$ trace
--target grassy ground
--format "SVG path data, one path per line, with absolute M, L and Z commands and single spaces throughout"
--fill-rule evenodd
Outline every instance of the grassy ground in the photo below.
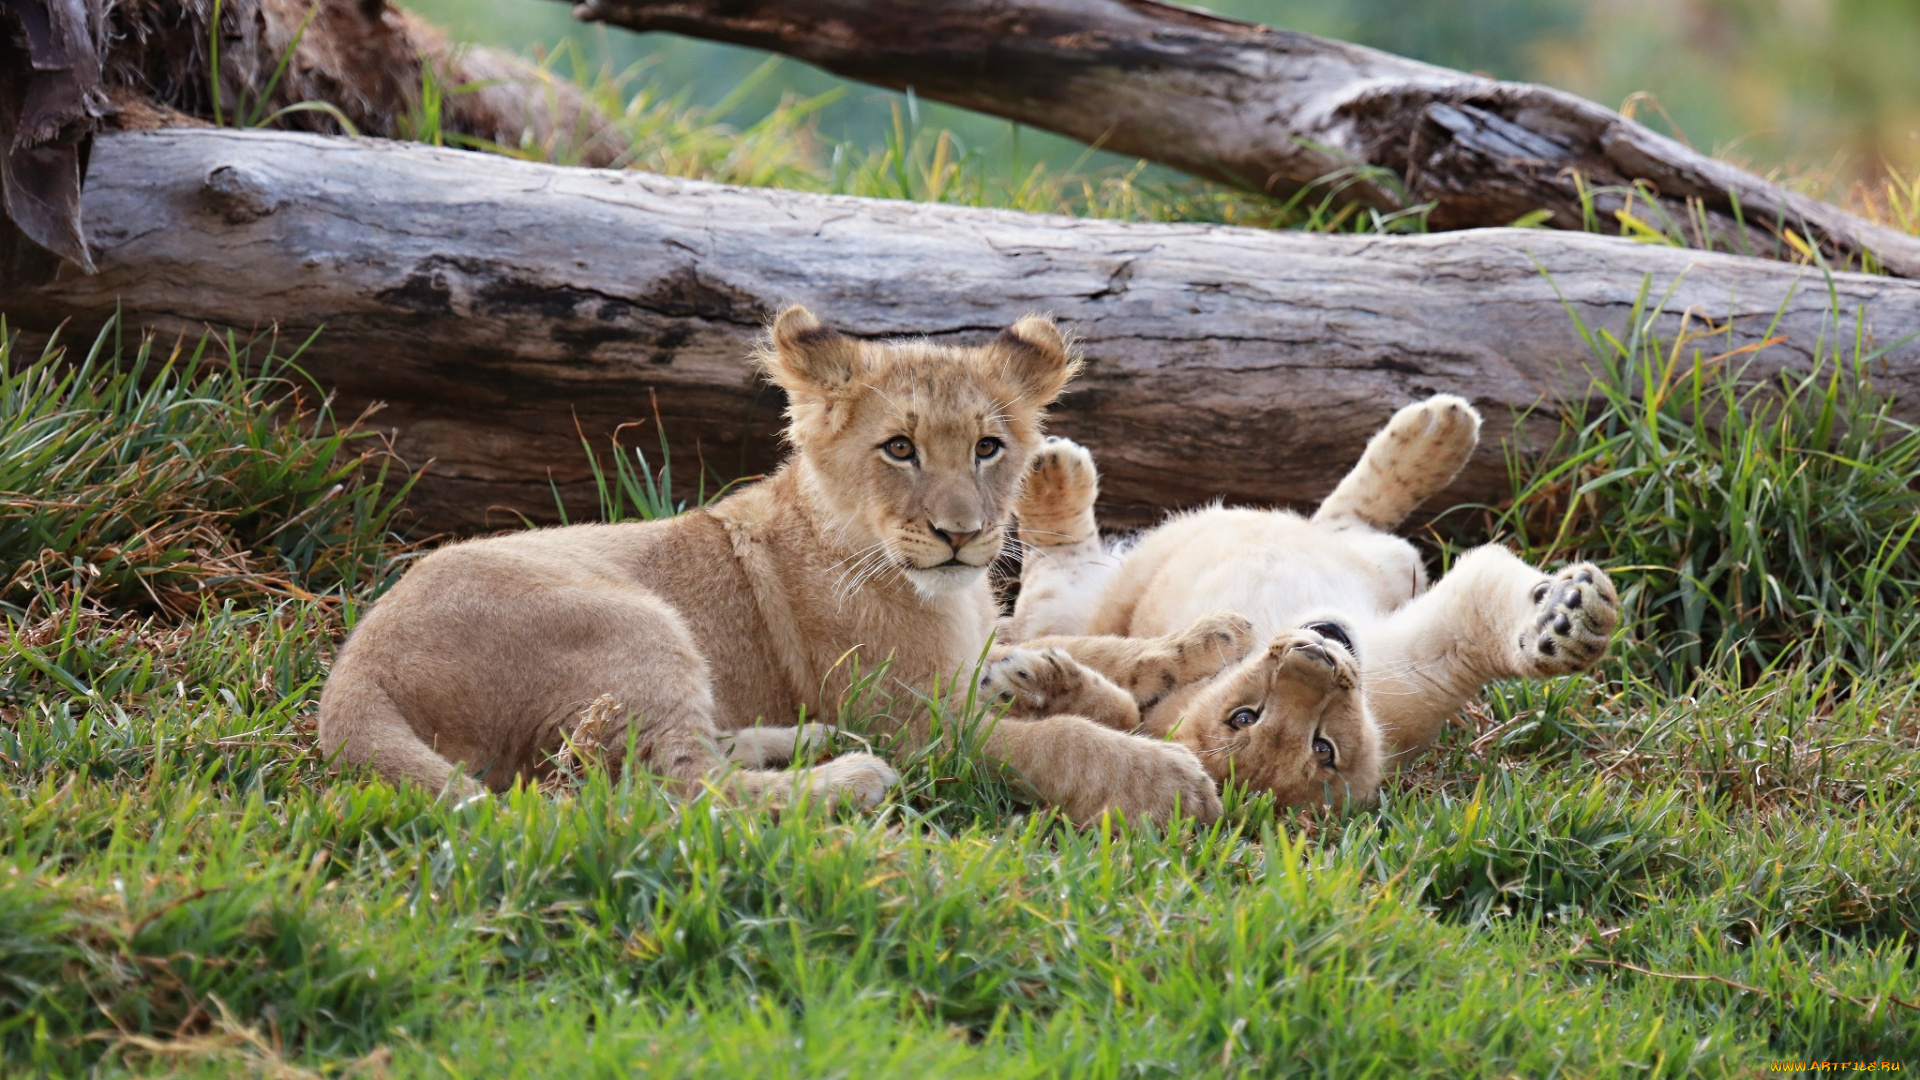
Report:
M 1711 341 L 1666 342 L 1592 336 L 1602 392 L 1542 462 L 1514 461 L 1514 500 L 1446 513 L 1431 537 L 1436 565 L 1463 543 L 1498 534 L 1549 560 L 1585 554 L 1616 570 L 1634 619 L 1598 677 L 1494 688 L 1376 808 L 1343 816 L 1283 811 L 1230 792 L 1226 820 L 1212 829 L 1073 831 L 960 752 L 973 716 L 962 704 L 942 715 L 950 737 L 905 762 L 897 795 L 872 814 L 817 807 L 775 818 L 664 798 L 638 777 L 449 808 L 323 761 L 313 746 L 313 706 L 333 645 L 412 554 L 387 528 L 406 485 L 378 471 L 378 446 L 336 429 L 280 343 L 207 342 L 185 351 L 104 337 L 78 367 L 0 348 L 0 927 L 0 1073 L 336 1076 L 673 1075 L 1751 1075 L 1777 1060 L 1920 1061 L 1919 701 L 1912 612 L 1920 585 L 1920 439 L 1885 419 L 1866 379 L 1872 354 L 1845 351 L 1765 400 L 1736 392 Z M 885 147 L 834 146 L 811 133 L 805 101 L 746 125 L 592 77 L 634 136 L 638 166 L 729 181 L 1076 213 L 1328 229 L 1417 230 L 1420 221 L 1345 218 L 1313 199 L 1284 205 L 1130 169 L 1061 170 L 990 161 L 904 113 Z M 613 473 L 609 509 L 631 515 L 672 509 L 633 470 Z M 1896 224 L 1920 229 L 1920 188 L 1891 184 L 1877 206 Z M 861 696 L 841 710 L 851 727 L 887 704 Z
M 0 567 L 16 567 L 0 592 L 0 1009 L 0 1073 L 308 1076 L 707 1075 L 729 1076 L 1751 1075 L 1777 1060 L 1920 1061 L 1919 653 L 1908 639 L 1920 564 L 1908 543 L 1920 518 L 1920 440 L 1887 420 L 1866 381 L 1871 354 L 1831 356 L 1778 399 L 1742 398 L 1710 344 L 1593 337 L 1602 392 L 1543 463 L 1516 461 L 1514 502 L 1444 515 L 1435 558 L 1492 531 L 1559 558 L 1586 551 L 1617 570 L 1634 620 L 1599 677 L 1496 687 L 1377 808 L 1342 816 L 1284 811 L 1230 792 L 1226 819 L 1211 829 L 1074 831 L 956 750 L 977 718 L 961 704 L 942 713 L 950 737 L 903 763 L 904 786 L 873 813 L 817 807 L 775 818 L 664 797 L 641 779 L 590 774 L 569 788 L 450 808 L 321 759 L 312 714 L 333 644 L 410 555 L 386 530 L 404 488 L 374 469 L 378 447 L 328 427 L 325 405 L 272 343 L 158 350 L 104 336 L 78 368 L 7 350 L 0 361 Z M 845 703 L 851 726 L 883 706 L 869 696 Z M 623 505 L 658 510 L 658 494 L 635 490 Z

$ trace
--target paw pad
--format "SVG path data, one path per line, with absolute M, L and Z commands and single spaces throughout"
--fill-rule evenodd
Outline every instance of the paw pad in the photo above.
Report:
M 1043 709 L 1050 694 L 1062 691 L 1073 665 L 1062 663 L 1063 654 L 1056 650 L 1015 649 L 1005 657 L 989 665 L 982 675 L 980 682 L 981 698 L 988 703 L 999 705 L 1016 704 L 1029 709 Z
M 1050 436 L 1035 455 L 1016 509 L 1024 541 L 1045 546 L 1076 543 L 1094 534 L 1092 509 L 1098 495 L 1098 474 L 1090 452 L 1072 440 Z
M 1534 607 L 1530 630 L 1522 630 L 1517 643 L 1540 675 L 1557 675 L 1589 668 L 1599 661 L 1618 622 L 1618 597 L 1608 577 L 1596 567 L 1582 563 L 1532 587 L 1529 594 Z

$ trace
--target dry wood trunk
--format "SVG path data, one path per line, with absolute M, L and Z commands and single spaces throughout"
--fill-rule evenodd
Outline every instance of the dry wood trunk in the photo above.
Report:
M 1757 342 L 1776 316 L 1784 342 L 1759 354 L 1756 373 L 1806 364 L 1820 341 L 1835 340 L 1827 281 L 1802 267 L 1570 233 L 1492 229 L 1406 238 L 1335 237 L 1185 224 L 1135 224 L 731 187 L 637 173 L 567 169 L 415 145 L 278 132 L 185 129 L 100 137 L 84 209 L 98 275 L 68 269 L 47 285 L 0 281 L 0 308 L 18 328 L 97 324 L 123 305 L 130 320 L 172 335 L 211 326 L 322 333 L 304 364 L 351 407 L 377 399 L 407 461 L 433 461 L 415 503 L 429 529 L 466 529 L 553 517 L 550 477 L 577 508 L 592 499 L 581 435 L 601 450 L 614 427 L 661 414 L 683 480 L 701 459 L 723 478 L 764 468 L 777 458 L 781 397 L 752 377 L 743 357 L 771 311 L 798 300 L 850 333 L 977 342 L 1028 311 L 1051 311 L 1082 340 L 1091 363 L 1060 405 L 1054 429 L 1091 444 L 1106 473 L 1104 513 L 1128 522 L 1215 497 L 1268 503 L 1318 499 L 1395 407 L 1439 390 L 1466 395 L 1488 412 L 1490 440 L 1450 494 L 1487 500 L 1506 492 L 1498 441 L 1543 396 L 1580 391 L 1586 354 L 1561 299 L 1591 325 L 1623 333 L 1634 296 L 1648 277 L 1668 332 L 1685 312 L 1732 323 L 1709 351 Z M 1830 280 L 1850 341 L 1855 316 L 1881 342 L 1920 330 L 1920 282 L 1839 273 Z M 1905 345 L 1886 356 L 1879 385 L 1900 396 L 1900 415 L 1920 419 L 1920 346 Z M 1539 446 L 1554 421 L 1537 414 L 1521 436 Z M 627 442 L 653 445 L 651 428 Z
M 832 72 L 1013 119 L 1250 189 L 1285 194 L 1318 184 L 1331 185 L 1338 199 L 1392 212 L 1431 202 L 1430 226 L 1441 229 L 1505 225 L 1541 209 L 1558 228 L 1582 229 L 1590 213 L 1608 229 L 1635 184 L 1634 213 L 1683 234 L 1696 247 L 1791 259 L 1796 252 L 1785 231 L 1818 244 L 1833 266 L 1878 266 L 1901 276 L 1920 276 L 1920 241 L 1717 161 L 1584 99 L 1543 86 L 1491 80 L 1301 33 L 1251 24 L 1149 0 L 661 0 L 570 0 L 579 16 L 641 31 L 664 30 L 788 53 Z

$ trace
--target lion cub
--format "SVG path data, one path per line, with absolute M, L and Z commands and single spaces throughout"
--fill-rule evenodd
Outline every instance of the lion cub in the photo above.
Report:
M 1165 732 L 1199 751 L 1215 777 L 1236 774 L 1291 801 L 1324 786 L 1327 798 L 1371 796 L 1382 754 L 1390 761 L 1426 748 L 1451 716 L 1493 679 L 1542 678 L 1584 670 L 1598 662 L 1619 619 L 1617 593 L 1604 571 L 1583 562 L 1549 576 L 1495 544 L 1469 551 L 1431 590 L 1417 549 L 1388 531 L 1452 479 L 1476 446 L 1481 419 L 1465 400 L 1440 395 L 1400 410 L 1371 441 L 1361 460 L 1310 519 L 1288 511 L 1213 507 L 1175 516 L 1130 544 L 1108 549 L 1098 537 L 1093 514 L 1098 477 L 1090 454 L 1067 439 L 1048 439 L 1017 512 L 1027 555 L 1010 636 L 1029 652 L 1048 647 L 1050 635 L 1159 635 L 1218 610 L 1242 615 L 1266 647 L 1214 677 L 1140 711 L 1149 732 Z M 1097 664 L 1091 671 L 1050 677 L 1055 685 L 1099 676 Z M 1105 714 L 1127 723 L 1121 708 Z
M 870 754 L 847 754 L 807 771 L 764 771 L 822 738 L 822 728 L 758 727 L 829 709 L 848 688 L 848 652 L 861 649 L 869 667 L 890 657 L 892 678 L 921 690 L 972 666 L 988 645 L 997 612 L 986 569 L 1001 552 L 1011 508 L 1040 440 L 1044 412 L 1079 366 L 1050 320 L 1028 316 L 977 349 L 910 341 L 871 343 L 840 335 L 797 306 L 780 314 L 756 363 L 789 397 L 787 436 L 795 452 L 772 476 L 713 505 L 666 521 L 547 529 L 455 544 L 423 558 L 364 617 L 343 648 L 320 699 L 320 745 L 389 778 L 463 796 L 541 775 L 586 714 L 617 719 L 598 739 L 617 765 L 629 742 L 649 768 L 688 789 L 713 779 L 744 795 L 784 796 L 797 787 L 874 802 L 898 777 Z M 1197 817 L 1219 809 L 1207 772 L 1187 749 L 1124 734 L 1075 716 L 1053 716 L 997 727 L 984 741 L 984 753 L 1016 770 L 1037 793 L 1085 821 L 1107 808 L 1164 820 L 1179 803 Z
M 1135 731 L 1193 749 L 1220 787 L 1234 778 L 1254 789 L 1272 792 L 1281 804 L 1370 802 L 1380 783 L 1380 738 L 1361 694 L 1359 674 L 1350 652 L 1310 627 L 1277 635 L 1258 650 L 1252 624 L 1242 616 L 1225 612 L 1202 617 L 1175 634 L 1149 639 L 1085 636 L 1042 637 L 1005 652 L 982 675 L 982 691 L 1018 716 L 1070 711 L 1122 731 Z

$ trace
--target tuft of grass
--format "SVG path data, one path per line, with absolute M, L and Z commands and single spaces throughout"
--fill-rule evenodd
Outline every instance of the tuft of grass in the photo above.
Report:
M 1644 282 L 1624 337 L 1576 323 L 1591 352 L 1592 396 L 1568 405 L 1553 448 L 1531 462 L 1515 462 L 1514 500 L 1494 521 L 1538 559 L 1595 557 L 1617 574 L 1630 620 L 1635 656 L 1669 688 L 1678 688 L 1703 668 L 1731 661 L 1751 675 L 1775 665 L 1828 660 L 1857 675 L 1897 669 L 1913 655 L 1917 625 L 1909 616 L 1920 589 L 1920 433 L 1892 417 L 1890 400 L 1873 389 L 1872 366 L 1891 346 L 1874 347 L 1836 311 L 1832 333 L 1805 367 L 1759 381 L 1747 376 L 1765 347 L 1715 348 L 1717 331 L 1684 325 L 1672 339 L 1656 333 L 1659 314 Z
M 656 469 L 642 446 L 623 447 L 621 438 L 628 428 L 640 428 L 641 423 L 623 424 L 610 435 L 611 471 L 582 433 L 582 446 L 595 487 L 599 521 L 607 522 L 663 520 L 684 512 L 691 506 L 707 506 L 720 499 L 737 484 L 760 479 L 753 476 L 715 482 L 709 492 L 707 474 L 699 477 L 693 500 L 673 499 L 672 457 L 663 427 L 660 423 L 656 401 L 654 428 L 658 437 L 660 466 Z M 556 483 L 552 488 L 559 523 L 570 524 L 570 517 Z
M 327 400 L 296 366 L 300 348 L 281 356 L 273 339 L 254 345 L 210 336 L 164 349 L 151 337 L 128 346 L 110 322 L 77 358 L 57 338 L 32 357 L 0 321 L 0 568 L 0 610 L 15 616 L 46 615 L 86 602 L 142 606 L 179 615 L 211 600 L 296 596 L 360 588 L 385 562 L 387 525 L 411 483 L 391 483 L 384 460 L 354 423 L 338 424 Z
M 215 126 L 232 126 L 238 128 L 259 128 L 271 126 L 289 116 L 309 112 L 321 113 L 332 119 L 345 135 L 359 135 L 358 129 L 336 103 L 319 100 L 301 100 L 268 112 L 274 93 L 285 76 L 301 41 L 321 7 L 315 3 L 301 19 L 264 86 L 252 95 L 251 103 L 246 85 L 241 87 L 230 111 L 223 107 L 223 91 L 220 58 L 223 0 L 213 0 L 208 20 L 207 41 L 209 97 Z

